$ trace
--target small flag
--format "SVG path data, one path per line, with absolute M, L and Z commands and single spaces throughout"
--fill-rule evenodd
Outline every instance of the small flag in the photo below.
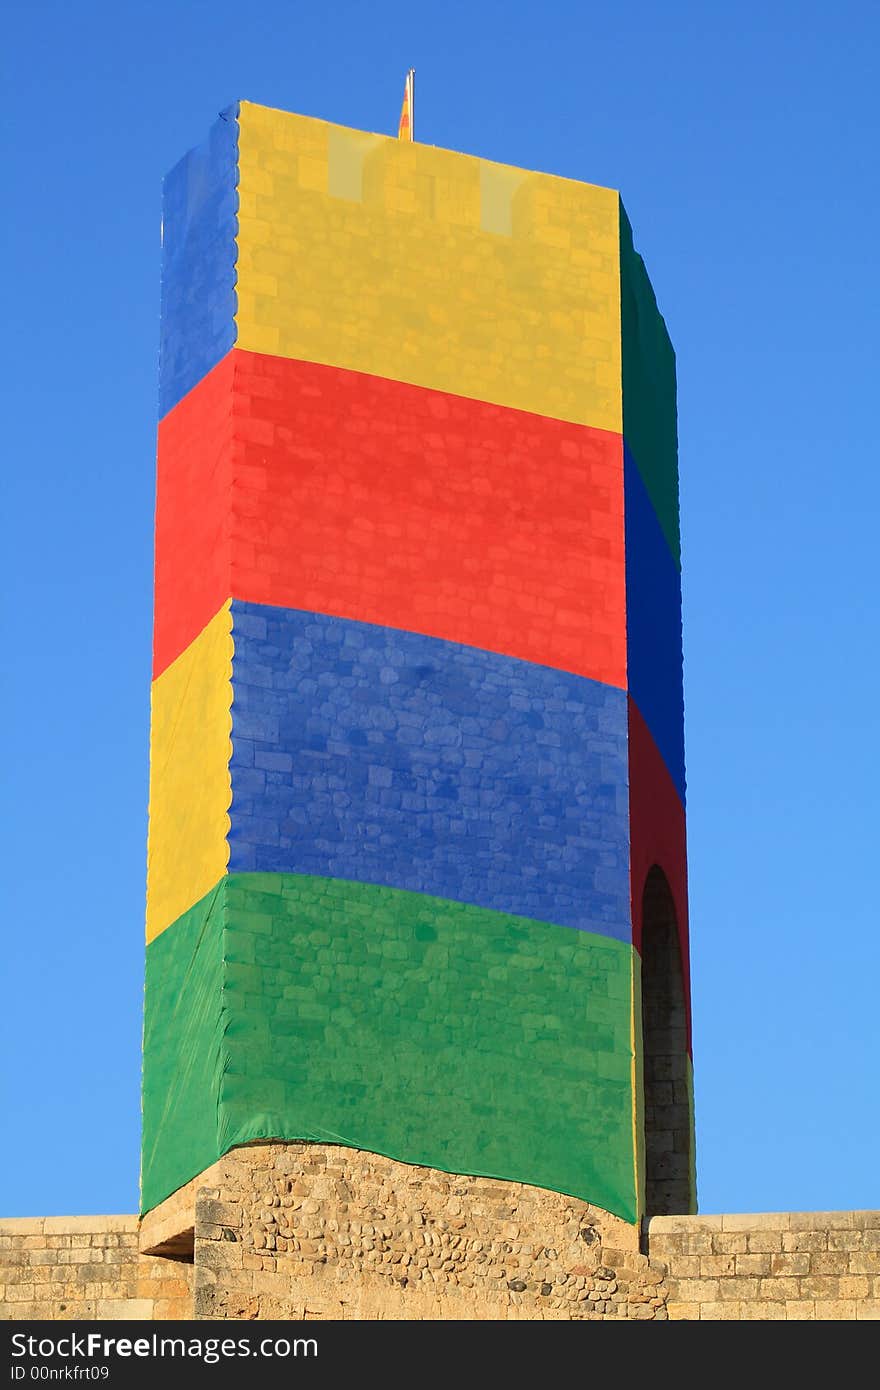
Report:
M 406 78 L 404 95 L 399 124 L 398 139 L 414 141 L 414 69 L 409 69 Z

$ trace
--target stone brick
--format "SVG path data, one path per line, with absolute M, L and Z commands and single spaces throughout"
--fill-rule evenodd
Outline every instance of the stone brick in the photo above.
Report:
M 21 1303 L 33 1300 L 35 1291 L 33 1283 L 21 1283 L 6 1285 L 6 1298 L 8 1302 L 13 1303 L 19 1302 Z
M 656 1216 L 651 1218 L 648 1224 L 649 1239 L 653 1242 L 657 1236 L 665 1237 L 671 1235 L 696 1234 L 705 1232 L 720 1231 L 723 1227 L 724 1217 L 720 1215 L 712 1216 Z
M 852 1229 L 850 1230 L 834 1230 L 829 1232 L 828 1239 L 828 1249 L 834 1251 L 838 1250 L 851 1252 L 862 1249 L 863 1234 L 862 1230 Z
M 864 1276 L 848 1275 L 840 1278 L 838 1291 L 840 1299 L 865 1300 L 870 1300 L 873 1289 L 871 1278 Z
M 783 1231 L 783 1251 L 814 1252 L 827 1250 L 827 1233 L 820 1230 Z
M 237 1227 L 241 1225 L 241 1210 L 237 1204 L 230 1202 L 224 1202 L 202 1198 L 196 1202 L 196 1218 L 198 1222 L 212 1223 L 218 1226 Z
M 750 1253 L 773 1253 L 782 1251 L 782 1231 L 759 1231 L 747 1233 L 747 1248 Z
M 722 1230 L 727 1231 L 750 1232 L 761 1230 L 782 1231 L 789 1229 L 790 1218 L 788 1213 L 759 1213 L 757 1214 L 725 1214 L 722 1218 Z
M 685 1250 L 688 1237 L 683 1233 L 668 1233 L 662 1232 L 655 1236 L 652 1232 L 649 1237 L 650 1248 L 658 1258 L 664 1258 L 668 1255 L 681 1253 Z M 653 1220 L 650 1225 L 653 1227 Z
M 686 1303 L 670 1300 L 666 1306 L 668 1320 L 699 1320 L 701 1307 L 700 1303 Z
M 762 1298 L 757 1301 L 751 1301 L 743 1302 L 740 1307 L 740 1316 L 742 1320 L 786 1320 L 786 1306 L 784 1302 Z
M 101 1216 L 49 1217 L 43 1219 L 43 1233 L 47 1235 L 51 1234 L 68 1235 L 75 1233 L 92 1235 L 116 1232 L 130 1232 L 136 1234 L 138 1229 L 138 1217 L 129 1215 Z
M 27 1262 L 29 1266 L 34 1267 L 42 1265 L 55 1265 L 57 1262 L 57 1256 L 55 1251 L 44 1249 L 34 1249 L 27 1252 L 28 1257 Z
M 672 1296 L 679 1302 L 697 1303 L 714 1302 L 719 1299 L 719 1279 L 697 1279 L 671 1280 L 671 1286 Z
M 849 1268 L 849 1256 L 847 1252 L 839 1251 L 819 1251 L 810 1254 L 810 1272 L 814 1274 L 837 1275 L 845 1274 Z
M 795 1300 L 785 1300 L 786 1320 L 815 1320 L 815 1303 L 808 1299 L 797 1299 Z
M 683 1244 L 683 1249 L 686 1254 L 704 1256 L 713 1253 L 713 1242 L 717 1238 L 710 1233 L 695 1232 L 681 1237 Z
M 865 1211 L 855 1211 L 851 1213 L 852 1217 L 852 1224 L 855 1229 L 866 1230 L 875 1230 L 880 1229 L 880 1210 L 869 1210 Z
M 747 1252 L 749 1237 L 746 1232 L 720 1232 L 712 1235 L 711 1239 L 712 1251 L 717 1254 L 739 1254 Z
M 736 1300 L 712 1302 L 708 1301 L 700 1305 L 700 1320 L 739 1320 L 741 1316 L 741 1305 Z
M 752 1300 L 760 1297 L 761 1280 L 757 1277 L 741 1276 L 737 1275 L 720 1280 L 719 1286 L 719 1300 L 740 1299 L 738 1300 Z
M 839 1280 L 838 1276 L 816 1275 L 810 1274 L 799 1279 L 801 1296 L 818 1300 L 836 1300 L 839 1295 Z
M 817 1300 L 815 1307 L 815 1320 L 856 1320 L 856 1303 L 851 1300 Z
M 798 1300 L 801 1295 L 801 1288 L 800 1281 L 796 1278 L 781 1276 L 777 1276 L 760 1280 L 759 1295 L 763 1299 L 776 1300 L 780 1299 L 789 1300 Z
M 839 1211 L 835 1212 L 823 1212 L 789 1213 L 787 1224 L 788 1229 L 795 1231 L 806 1230 L 820 1230 L 824 1232 L 835 1230 L 852 1229 L 854 1212 L 849 1211 Z
M 771 1266 L 770 1273 L 775 1276 L 801 1276 L 809 1273 L 811 1256 L 807 1253 L 783 1253 L 771 1255 Z
M 152 1319 L 153 1313 L 153 1301 L 146 1299 L 116 1299 L 109 1297 L 98 1300 L 96 1309 L 98 1318 L 110 1320 Z

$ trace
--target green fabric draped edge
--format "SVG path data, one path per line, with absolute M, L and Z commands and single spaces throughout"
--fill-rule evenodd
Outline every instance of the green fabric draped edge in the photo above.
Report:
M 286 874 L 244 873 L 228 876 L 147 947 L 144 1049 L 142 1210 L 149 1210 L 235 1145 L 273 1138 L 338 1143 L 447 1171 L 521 1181 L 583 1198 L 630 1221 L 636 1220 L 631 1051 L 631 947 L 614 939 L 414 893 L 361 883 Z
M 674 351 L 643 260 L 634 248 L 631 225 L 622 204 L 620 208 L 620 242 L 623 428 L 624 438 L 638 468 L 675 562 L 680 567 L 680 548 L 676 365 Z

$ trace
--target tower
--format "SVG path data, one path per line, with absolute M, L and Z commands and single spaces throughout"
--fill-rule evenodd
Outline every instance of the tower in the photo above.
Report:
M 616 192 L 243 103 L 229 110 L 165 181 L 144 1056 L 142 1207 L 147 1212 L 235 1145 L 270 1139 L 340 1143 L 447 1171 L 517 1180 L 581 1197 L 625 1219 L 693 1206 L 675 375 L 673 350 Z

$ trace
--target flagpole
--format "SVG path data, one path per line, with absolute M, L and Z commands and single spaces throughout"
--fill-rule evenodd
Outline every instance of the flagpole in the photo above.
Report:
M 409 82 L 410 90 L 409 95 L 410 117 L 410 138 L 412 142 L 415 139 L 414 126 L 414 88 L 415 68 L 409 69 Z

